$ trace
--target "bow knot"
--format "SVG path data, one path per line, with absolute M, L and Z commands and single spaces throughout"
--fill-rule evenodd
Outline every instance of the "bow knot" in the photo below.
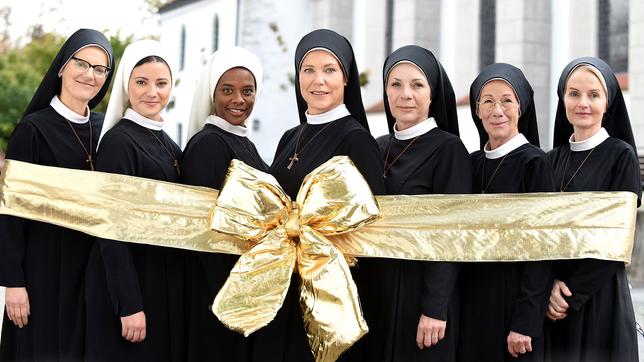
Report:
M 291 282 L 291 276 L 296 270 L 300 276 L 300 301 L 309 344 L 316 361 L 333 361 L 368 331 L 360 306 L 357 290 L 344 255 L 326 236 L 354 231 L 378 219 L 381 213 L 367 183 L 347 156 L 336 156 L 311 172 L 303 181 L 295 202 L 290 199 L 272 176 L 254 169 L 237 160 L 232 161 L 212 214 L 211 229 L 250 241 L 252 246 L 235 264 L 228 279 L 215 298 L 212 309 L 222 323 L 232 330 L 248 335 L 269 323 L 282 305 Z

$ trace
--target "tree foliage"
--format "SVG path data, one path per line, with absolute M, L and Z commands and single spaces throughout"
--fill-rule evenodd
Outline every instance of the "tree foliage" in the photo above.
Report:
M 44 33 L 33 30 L 30 42 L 23 46 L 10 47 L 0 52 L 0 148 L 5 151 L 7 142 L 15 126 L 21 118 L 23 113 L 54 58 L 65 40 L 62 36 L 52 33 Z M 121 39 L 118 34 L 110 37 L 116 61 L 119 61 L 126 45 L 132 41 L 132 36 Z M 109 92 L 103 100 L 94 110 L 101 112 L 105 111 L 109 97 Z

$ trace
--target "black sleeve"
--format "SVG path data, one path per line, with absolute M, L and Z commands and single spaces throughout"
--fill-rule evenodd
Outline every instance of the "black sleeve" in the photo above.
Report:
M 440 194 L 471 194 L 471 163 L 468 153 L 461 141 L 457 139 L 447 141 L 440 147 L 436 166 L 433 172 L 434 180 L 431 180 L 434 192 Z M 422 300 L 422 310 L 424 315 L 436 319 L 443 320 L 447 319 L 448 306 L 458 279 L 460 268 L 460 263 L 444 262 L 425 262 L 424 267 L 424 288 Z
M 356 166 L 368 183 L 374 195 L 382 195 L 386 194 L 386 189 L 383 175 L 383 162 L 379 148 L 374 138 L 366 131 L 361 130 L 352 132 L 347 136 L 349 140 L 347 154 Z
M 29 221 L 21 218 L 4 215 L 0 215 L 0 285 L 7 287 L 26 287 L 26 283 L 23 268 L 23 263 L 26 247 L 26 229 Z M 13 132 L 7 148 L 6 158 L 25 162 L 36 163 L 38 159 L 39 145 L 38 139 L 39 135 L 36 129 L 30 123 L 22 121 L 18 124 Z
M 208 135 L 189 143 L 183 155 L 181 171 L 182 179 L 183 183 L 190 185 L 210 187 L 216 189 L 220 189 L 233 156 L 229 149 L 221 138 L 215 135 Z
M 511 330 L 521 334 L 533 337 L 540 335 L 545 315 L 549 293 L 553 280 L 553 266 L 551 261 L 534 261 L 532 262 L 525 262 L 521 280 L 519 295 L 516 301 L 511 323 Z M 552 167 L 547 157 L 544 153 L 541 157 L 532 158 L 526 165 L 525 182 L 526 192 L 551 192 L 555 190 Z
M 579 310 L 583 304 L 591 298 L 600 289 L 605 286 L 608 281 L 612 279 L 617 271 L 625 267 L 622 262 L 588 259 L 582 259 L 574 262 L 574 266 L 570 273 L 563 280 L 572 293 L 572 296 L 565 298 L 569 305 L 574 310 Z M 631 149 L 629 148 L 621 154 L 612 170 L 612 182 L 607 191 L 630 191 L 640 195 L 639 166 L 639 162 Z
M 102 256 L 105 269 L 108 288 L 115 312 L 119 317 L 128 316 L 143 310 L 143 306 L 140 286 L 130 247 L 127 243 L 106 239 L 97 239 Z M 98 151 L 96 165 L 97 171 L 129 175 L 137 175 L 138 158 L 135 143 L 125 134 L 107 134 L 101 142 Z

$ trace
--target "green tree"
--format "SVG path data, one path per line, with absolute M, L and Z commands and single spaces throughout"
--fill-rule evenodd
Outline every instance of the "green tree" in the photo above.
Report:
M 23 46 L 10 47 L 0 53 L 0 148 L 6 151 L 6 145 L 13 129 L 18 122 L 47 70 L 65 40 L 62 36 L 52 33 L 43 33 L 41 28 L 35 26 L 32 32 L 31 41 Z M 132 35 L 123 39 L 118 35 L 110 37 L 116 61 L 119 61 L 126 45 L 132 41 Z M 101 112 L 105 111 L 109 97 L 109 92 L 95 110 Z

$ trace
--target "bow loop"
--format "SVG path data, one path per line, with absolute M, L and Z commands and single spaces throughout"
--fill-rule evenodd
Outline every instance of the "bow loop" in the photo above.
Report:
M 379 209 L 367 183 L 347 156 L 337 156 L 315 169 L 306 177 L 294 204 L 273 177 L 252 168 L 237 160 L 232 161 L 212 215 L 211 226 L 214 230 L 248 240 L 255 243 L 251 249 L 241 256 L 213 303 L 213 311 L 222 322 L 231 329 L 247 335 L 269 323 L 282 305 L 290 284 L 291 276 L 296 267 L 301 279 L 300 288 L 300 302 L 310 347 L 317 361 L 335 360 L 369 330 L 362 315 L 356 287 L 344 255 L 325 236 L 353 231 L 379 218 Z

